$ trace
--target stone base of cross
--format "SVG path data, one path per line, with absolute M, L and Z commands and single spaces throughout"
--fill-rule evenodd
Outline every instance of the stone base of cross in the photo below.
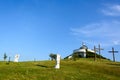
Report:
M 55 68 L 58 69 L 60 68 L 60 57 L 61 57 L 58 53 L 56 56 L 56 63 Z

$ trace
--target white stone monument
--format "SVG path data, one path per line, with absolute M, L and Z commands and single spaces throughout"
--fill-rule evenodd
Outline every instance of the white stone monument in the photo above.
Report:
M 56 64 L 55 68 L 58 69 L 60 68 L 60 59 L 61 57 L 58 53 L 56 56 Z
M 15 56 L 14 62 L 18 62 L 20 56 L 21 55 L 17 54 Z

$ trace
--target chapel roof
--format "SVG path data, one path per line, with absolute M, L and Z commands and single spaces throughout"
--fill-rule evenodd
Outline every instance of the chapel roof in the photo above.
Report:
M 79 48 L 82 49 L 88 49 L 88 47 L 84 44 Z

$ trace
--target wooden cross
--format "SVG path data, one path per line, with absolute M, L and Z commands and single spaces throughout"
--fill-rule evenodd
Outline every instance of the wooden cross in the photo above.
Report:
M 108 52 L 113 54 L 113 62 L 115 62 L 115 57 L 114 53 L 118 53 L 118 51 L 115 51 L 113 47 L 112 46 L 112 51 L 108 51 Z
M 96 46 L 94 46 L 94 61 L 96 61 L 96 54 L 97 50 Z
M 102 48 L 101 47 L 99 43 L 97 50 L 98 48 L 99 56 L 100 60 L 101 58 L 101 50 L 105 50 Z
M 83 43 L 82 41 L 82 46 L 85 45 L 84 41 Z

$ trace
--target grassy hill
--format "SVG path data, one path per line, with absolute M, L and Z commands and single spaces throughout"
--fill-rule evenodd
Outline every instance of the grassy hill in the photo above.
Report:
M 80 58 L 80 59 L 76 61 L 66 60 L 62 60 L 61 63 L 61 68 L 58 70 L 54 69 L 55 61 L 45 61 L 27 62 L 23 62 L 15 63 L 11 62 L 10 64 L 6 64 L 5 62 L 0 62 L 0 80 L 119 80 L 120 78 L 120 63 L 116 62 L 112 62 L 107 60 L 99 60 L 95 61 L 92 59 L 86 59 Z
M 79 55 L 79 52 L 75 52 L 77 53 L 72 53 L 72 54 L 66 57 L 63 59 L 68 59 L 69 57 L 70 56 L 75 57 L 73 58 L 77 57 L 75 58 L 81 58 L 83 57 Z M 86 58 L 94 58 L 95 57 L 95 53 L 88 51 L 86 53 Z M 107 58 L 103 56 L 98 54 L 97 52 L 96 54 L 96 58 L 107 59 Z M 109 58 L 108 60 L 110 60 Z

